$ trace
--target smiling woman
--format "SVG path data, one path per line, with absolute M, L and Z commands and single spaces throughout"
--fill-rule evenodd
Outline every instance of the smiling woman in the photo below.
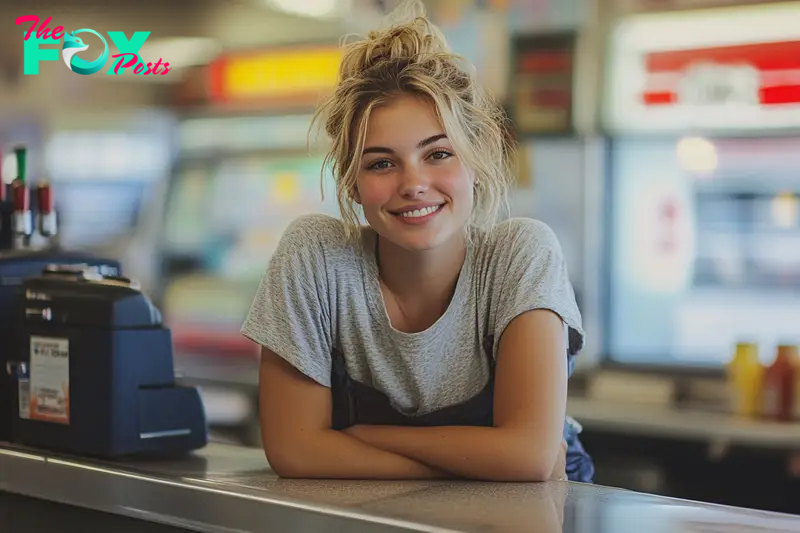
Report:
M 475 82 L 470 69 L 448 50 L 442 34 L 424 18 L 420 2 L 408 2 L 398 9 L 393 25 L 345 48 L 337 89 L 318 111 L 333 144 L 326 161 L 333 167 L 343 220 L 320 215 L 302 216 L 287 229 L 265 273 L 242 330 L 245 335 L 262 345 L 260 404 L 264 450 L 273 469 L 284 477 L 359 478 L 391 479 L 444 477 L 536 481 L 564 478 L 590 483 L 594 469 L 565 413 L 567 382 L 572 359 L 584 345 L 581 320 L 558 241 L 546 224 L 530 219 L 498 220 L 512 174 L 509 163 L 513 153 L 502 111 Z M 369 225 L 359 226 L 359 209 Z

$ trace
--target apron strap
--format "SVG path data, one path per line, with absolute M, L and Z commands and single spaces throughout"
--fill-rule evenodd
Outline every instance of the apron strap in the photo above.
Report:
M 331 384 L 332 406 L 332 429 L 340 431 L 353 425 L 358 416 L 355 410 L 355 400 L 352 390 L 353 387 L 352 382 L 347 372 L 343 354 L 338 349 L 334 349 L 331 354 Z

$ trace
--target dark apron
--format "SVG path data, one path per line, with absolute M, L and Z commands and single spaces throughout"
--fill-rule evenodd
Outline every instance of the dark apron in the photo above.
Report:
M 493 426 L 493 411 L 495 363 L 493 355 L 493 337 L 487 337 L 483 347 L 489 366 L 490 375 L 487 385 L 475 396 L 461 403 L 419 416 L 408 416 L 399 412 L 391 405 L 391 401 L 384 393 L 350 378 L 347 372 L 344 356 L 338 349 L 332 352 L 332 367 L 331 386 L 333 410 L 332 417 L 333 429 L 342 430 L 354 425 L 431 426 Z M 565 424 L 564 437 L 567 442 L 566 472 L 569 480 L 578 482 L 591 483 L 594 475 L 594 466 L 590 457 L 585 451 L 578 438 L 577 430 L 569 424 Z

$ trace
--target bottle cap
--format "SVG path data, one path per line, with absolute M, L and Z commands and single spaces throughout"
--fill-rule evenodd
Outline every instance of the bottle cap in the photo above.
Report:
M 735 357 L 756 356 L 758 355 L 758 344 L 751 342 L 740 342 L 736 344 Z
M 777 349 L 777 357 L 781 357 L 796 358 L 798 357 L 798 346 L 794 345 L 786 344 L 780 344 Z
M 21 180 L 24 183 L 26 180 L 26 161 L 27 147 L 21 146 L 14 149 L 16 155 L 17 165 L 17 179 Z

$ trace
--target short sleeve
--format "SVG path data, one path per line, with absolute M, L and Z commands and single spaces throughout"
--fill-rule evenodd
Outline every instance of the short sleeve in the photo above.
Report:
M 553 231 L 545 223 L 531 219 L 516 218 L 505 222 L 509 226 L 499 236 L 495 247 L 497 272 L 494 277 L 495 286 L 494 334 L 498 342 L 507 325 L 520 314 L 535 309 L 549 309 L 561 317 L 566 326 L 568 339 L 567 354 L 574 357 L 583 347 L 584 337 L 582 321 L 559 242 Z
M 242 334 L 280 356 L 302 373 L 326 387 L 330 387 L 331 355 L 331 333 L 327 283 L 323 249 L 320 235 L 326 233 L 317 226 L 326 222 L 312 215 L 294 221 L 283 234 L 263 276 L 241 330 Z

